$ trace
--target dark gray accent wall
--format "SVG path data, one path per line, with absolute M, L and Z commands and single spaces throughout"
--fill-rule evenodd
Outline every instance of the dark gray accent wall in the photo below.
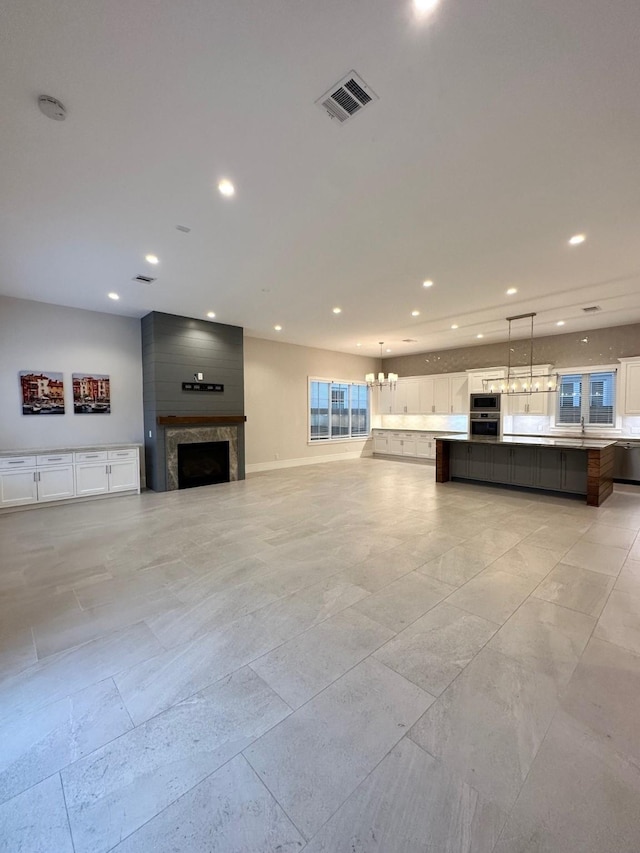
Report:
M 156 424 L 157 417 L 175 415 L 244 415 L 243 328 L 156 312 L 152 312 L 142 319 L 143 397 L 147 486 L 157 491 L 167 490 L 164 445 L 164 430 Z M 215 393 L 182 391 L 182 382 L 192 382 L 197 372 L 203 373 L 205 382 L 224 384 L 224 393 Z M 238 428 L 238 478 L 244 479 L 245 471 L 244 428 L 241 424 Z
M 533 364 L 551 364 L 558 368 L 614 363 L 616 359 L 640 355 L 640 324 L 627 325 L 534 338 Z M 508 360 L 507 341 L 497 343 L 387 358 L 383 362 L 384 372 L 394 372 L 401 376 L 413 376 L 460 372 L 471 369 L 506 365 Z M 529 364 L 530 352 L 529 339 L 512 341 L 511 366 L 524 366 Z

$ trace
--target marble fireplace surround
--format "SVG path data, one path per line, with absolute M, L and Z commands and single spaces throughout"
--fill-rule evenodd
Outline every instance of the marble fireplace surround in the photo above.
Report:
M 169 426 L 165 422 L 165 445 L 167 480 L 167 490 L 178 490 L 178 445 L 192 443 L 229 441 L 229 453 L 230 481 L 238 481 L 238 425 L 231 423 L 219 424 L 188 423 L 184 423 Z

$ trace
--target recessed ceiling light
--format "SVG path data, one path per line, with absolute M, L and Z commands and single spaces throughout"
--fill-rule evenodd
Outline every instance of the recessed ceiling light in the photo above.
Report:
M 281 331 L 283 327 L 282 326 L 278 324 L 279 325 L 274 325 L 274 330 L 277 331 Z
M 450 328 L 453 330 L 455 330 L 459 328 L 458 324 L 452 324 Z
M 357 347 L 361 347 L 362 345 L 362 343 L 361 342 L 357 342 L 356 345 Z
M 149 263 L 154 265 L 158 264 L 159 260 L 157 256 L 153 254 L 148 254 L 145 256 L 145 260 Z
M 420 315 L 420 311 L 419 310 L 415 310 L 411 312 L 411 315 L 414 317 L 416 317 Z
M 114 292 L 110 292 L 109 294 L 108 292 L 108 297 L 113 300 L 119 300 L 119 298 L 120 298 L 118 294 Z
M 340 307 L 335 307 L 332 309 L 334 314 L 340 314 L 342 310 Z
M 413 0 L 413 5 L 415 12 L 419 15 L 425 15 L 431 13 L 439 4 L 440 0 Z
M 425 288 L 429 288 L 433 286 L 434 282 L 431 280 L 427 280 L 423 281 L 423 287 Z
M 475 336 L 479 339 L 480 339 L 484 337 L 485 336 L 481 333 L 480 333 Z
M 387 348 L 386 351 L 387 353 L 391 353 L 393 351 L 389 348 Z
M 214 313 L 216 312 L 211 311 L 207 312 L 207 317 L 211 319 L 215 318 L 216 314 Z
M 517 288 L 513 287 L 511 287 L 506 290 L 506 295 L 513 295 L 517 293 Z
M 559 326 L 563 326 L 565 325 L 565 321 L 561 320 L 559 321 L 557 321 L 556 325 Z
M 582 234 L 578 234 L 573 236 L 568 240 L 569 244 L 573 246 L 582 244 L 586 239 L 586 235 Z
M 235 195 L 235 190 L 234 186 L 231 181 L 225 178 L 219 181 L 218 188 L 221 194 L 228 197 Z

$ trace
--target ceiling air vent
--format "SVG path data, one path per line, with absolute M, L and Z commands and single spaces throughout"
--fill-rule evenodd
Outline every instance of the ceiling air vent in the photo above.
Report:
M 333 119 L 342 124 L 369 104 L 378 99 L 378 95 L 352 70 L 343 79 L 339 81 L 315 102 L 321 108 Z
M 402 339 L 402 342 L 407 343 L 413 343 L 417 342 L 417 339 Z
M 589 306 L 582 309 L 584 313 L 593 313 L 602 310 L 600 306 L 596 305 L 592 306 Z
M 134 277 L 132 280 L 138 282 L 147 284 L 151 284 L 157 280 L 156 278 L 140 274 Z

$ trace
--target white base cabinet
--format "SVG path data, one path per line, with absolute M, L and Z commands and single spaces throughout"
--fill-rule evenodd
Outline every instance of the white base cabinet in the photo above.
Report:
M 138 448 L 91 451 L 64 451 L 41 455 L 0 457 L 0 509 L 10 507 L 122 492 L 140 491 Z
M 373 429 L 373 445 L 374 453 L 396 456 L 404 456 L 412 458 L 435 459 L 436 449 L 436 444 L 434 435 L 418 432 L 402 433 Z
M 35 471 L 31 470 L 2 470 L 0 473 L 0 506 L 15 506 L 37 502 L 37 481 L 35 477 Z

